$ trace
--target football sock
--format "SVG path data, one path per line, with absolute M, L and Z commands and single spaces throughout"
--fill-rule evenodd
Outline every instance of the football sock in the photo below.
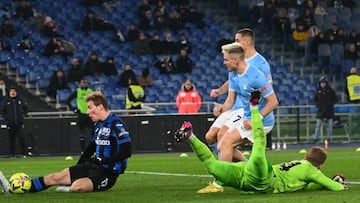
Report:
M 210 146 L 209 147 L 219 158 L 219 152 L 217 146 L 218 148 L 218 143 L 217 142 L 213 144 L 208 145 Z
M 39 178 L 35 178 L 31 180 L 31 187 L 29 191 L 30 192 L 38 192 L 46 189 L 50 186 L 46 186 L 44 182 L 44 178 L 42 177 L 37 177 Z

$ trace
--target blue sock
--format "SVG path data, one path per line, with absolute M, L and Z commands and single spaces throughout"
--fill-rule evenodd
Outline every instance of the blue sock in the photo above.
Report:
M 38 192 L 46 189 L 50 186 L 46 186 L 44 182 L 44 178 L 42 177 L 37 177 L 39 178 L 35 178 L 31 180 L 31 187 L 29 192 Z

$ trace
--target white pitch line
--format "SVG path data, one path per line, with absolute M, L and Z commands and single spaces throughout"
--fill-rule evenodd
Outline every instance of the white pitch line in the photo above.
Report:
M 136 174 L 149 175 L 167 176 L 187 177 L 198 177 L 205 178 L 214 177 L 210 175 L 192 174 L 187 174 L 169 173 L 154 172 L 144 171 L 126 171 L 126 173 Z M 359 182 L 350 181 L 346 183 L 348 184 L 353 185 L 360 185 L 360 182 Z
M 126 171 L 126 173 L 138 174 L 151 175 L 167 176 L 171 176 L 186 177 L 204 177 L 208 178 L 209 177 L 213 177 L 210 175 L 192 174 L 186 174 L 170 173 L 164 173 L 156 172 L 140 171 Z

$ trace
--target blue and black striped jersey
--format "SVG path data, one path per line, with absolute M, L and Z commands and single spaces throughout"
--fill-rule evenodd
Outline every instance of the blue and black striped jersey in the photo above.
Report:
M 128 156 L 119 154 L 124 151 L 123 147 L 127 147 L 131 143 L 131 139 L 128 132 L 127 132 L 123 123 L 119 118 L 114 115 L 110 114 L 106 120 L 96 122 L 94 127 L 93 136 L 91 142 L 96 145 L 95 150 L 95 157 L 104 160 L 102 167 L 110 169 L 117 174 L 123 174 L 127 166 L 127 159 L 130 155 L 130 151 Z

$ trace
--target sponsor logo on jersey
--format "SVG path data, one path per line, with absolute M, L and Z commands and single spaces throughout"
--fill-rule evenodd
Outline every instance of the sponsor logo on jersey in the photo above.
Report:
M 110 141 L 108 140 L 104 140 L 96 139 L 95 141 L 96 145 L 110 145 Z

